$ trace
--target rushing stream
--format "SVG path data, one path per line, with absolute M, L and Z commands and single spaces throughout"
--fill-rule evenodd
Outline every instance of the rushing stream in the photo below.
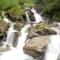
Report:
M 16 48 L 15 48 L 12 46 L 9 48 L 12 49 L 6 52 L 3 52 L 1 58 L 1 60 L 6 60 L 4 59 L 9 60 L 28 60 L 26 59 L 30 60 L 34 59 L 33 58 L 25 54 L 24 55 L 23 48 L 23 47 L 25 43 L 26 37 L 28 33 L 26 31 L 30 26 L 30 24 L 28 24 L 24 26 L 21 30 L 21 36 L 18 37 L 18 43 Z
M 7 36 L 5 44 L 7 45 L 11 44 L 9 45 L 12 45 L 14 38 L 14 33 L 17 32 L 14 28 L 15 23 L 11 23 L 9 28 L 7 32 Z
M 30 19 L 28 13 L 30 11 L 27 11 L 25 12 L 26 16 L 28 22 L 31 22 L 29 23 L 27 23 L 21 30 L 19 33 L 20 33 L 20 34 L 17 39 L 18 42 L 16 47 L 13 47 L 12 42 L 13 44 L 14 37 L 14 33 L 17 32 L 14 28 L 15 23 L 13 23 L 7 19 L 4 15 L 4 12 L 2 12 L 3 18 L 4 16 L 4 21 L 11 24 L 10 25 L 10 26 L 7 32 L 7 35 L 6 42 L 4 42 L 9 45 L 10 44 L 9 48 L 11 49 L 5 52 L 2 52 L 2 55 L 0 55 L 0 60 L 38 60 L 36 59 L 35 59 L 32 57 L 24 53 L 23 48 L 23 47 L 25 44 L 26 38 L 27 40 L 27 35 L 29 34 L 28 31 L 29 28 L 31 28 L 31 24 L 29 24 L 32 23 L 33 24 L 38 23 L 44 20 L 43 19 L 41 16 L 41 15 L 38 14 L 34 8 L 30 9 L 29 9 L 33 14 L 35 18 L 35 22 L 30 21 Z M 46 54 L 45 53 L 45 57 L 44 60 L 57 60 L 58 57 L 60 52 L 60 34 L 59 36 L 60 32 L 60 24 L 59 22 L 58 25 L 59 27 L 55 28 L 57 27 L 51 28 L 51 29 L 57 32 L 57 35 L 52 35 L 49 37 L 49 41 Z M 6 46 L 5 44 L 4 45 Z M 7 47 L 7 48 L 8 48 L 9 47 Z
M 32 27 L 31 26 L 30 23 L 28 23 L 21 29 L 20 33 L 21 33 L 18 38 L 18 40 L 17 38 L 18 42 L 16 48 L 12 46 L 13 38 L 14 40 L 14 30 L 15 32 L 14 27 L 14 23 L 10 23 L 10 27 L 7 33 L 6 43 L 8 43 L 8 46 L 10 43 L 11 46 L 9 46 L 10 47 L 10 50 L 6 51 L 7 52 L 2 52 L 2 55 L 0 56 L 0 60 L 37 60 L 35 59 L 34 59 L 30 56 L 24 53 L 23 51 L 23 47 L 25 44 L 26 39 L 28 34 L 28 29 Z M 41 20 L 42 18 L 36 11 L 35 9 L 31 9 L 31 10 L 34 14 L 35 19 L 35 23 L 37 23 L 44 20 Z M 29 18 L 29 16 L 27 12 L 26 10 L 26 16 L 27 20 L 31 20 Z M 5 15 L 4 18 L 5 20 L 4 21 L 8 23 L 10 22 L 5 18 Z M 38 15 L 39 15 L 39 16 L 38 17 Z M 7 47 L 7 48 L 8 48 L 8 47 Z
M 60 32 L 59 34 L 60 30 L 60 23 L 57 23 L 59 27 L 50 28 L 58 33 L 56 34 L 58 35 L 52 35 L 49 37 L 49 41 L 46 54 L 44 60 L 57 60 L 60 53 Z

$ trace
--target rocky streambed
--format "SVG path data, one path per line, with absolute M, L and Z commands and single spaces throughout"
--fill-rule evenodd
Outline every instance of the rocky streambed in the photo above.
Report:
M 24 52 L 25 53 L 34 57 L 35 59 L 42 60 L 44 59 L 45 53 L 46 51 L 49 38 L 49 35 L 54 34 L 56 34 L 56 32 L 52 30 L 48 27 L 47 28 L 45 24 L 40 24 L 42 23 L 38 24 L 37 25 L 37 26 L 33 28 L 33 27 L 30 29 L 28 30 L 30 31 L 26 41 L 24 42 L 26 43 L 24 47 L 23 46 Z M 6 31 L 8 30 L 9 24 L 8 24 L 3 21 L 0 22 L 1 23 L 0 26 L 0 47 L 2 44 L 1 42 L 4 38 L 5 41 L 4 35 L 6 38 Z M 23 23 L 19 21 L 14 22 L 16 23 L 14 28 L 19 31 L 20 31 L 20 27 L 21 29 L 24 25 L 24 21 Z M 13 43 L 14 48 L 17 44 L 17 41 L 16 41 L 19 35 L 19 32 L 16 32 L 15 35 Z M 2 51 L 3 49 L 2 47 L 0 50 Z M 8 48 L 7 50 L 9 50 Z
M 23 48 L 25 53 L 30 55 L 34 57 L 34 58 L 39 60 L 43 60 L 45 55 L 48 43 L 49 39 L 49 36 L 55 34 L 56 34 L 56 32 L 52 30 L 48 27 L 47 29 L 45 28 L 41 29 L 41 28 L 37 30 L 38 29 L 32 28 L 26 41 L 26 43 L 24 47 L 25 48 Z
M 37 59 L 43 60 L 46 50 L 46 49 L 48 42 L 48 38 L 50 37 L 46 36 L 40 36 L 38 37 L 34 37 L 27 42 L 24 47 L 24 51 L 25 53 L 30 55 Z

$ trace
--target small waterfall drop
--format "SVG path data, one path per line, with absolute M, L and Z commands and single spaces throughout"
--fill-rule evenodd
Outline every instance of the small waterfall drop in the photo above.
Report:
M 31 27 L 30 24 L 27 24 L 26 26 L 21 29 L 21 35 L 18 37 L 18 41 L 17 48 L 23 48 L 23 47 L 25 43 L 26 37 L 27 39 L 28 32 L 27 32 L 29 27 Z
M 26 18 L 27 22 L 30 22 L 30 17 L 29 19 L 28 11 L 26 11 L 25 14 L 26 14 Z
M 0 60 L 36 60 L 38 59 L 33 59 L 32 57 L 28 55 L 23 52 L 23 47 L 25 43 L 25 41 L 27 37 L 28 33 L 28 30 L 31 26 L 29 22 L 28 24 L 27 24 L 22 28 L 20 32 L 21 32 L 21 33 L 18 38 L 18 40 L 17 38 L 18 42 L 16 48 L 15 48 L 12 46 L 11 46 L 9 51 L 3 52 L 2 51 L 2 55 L 0 57 L 1 57 Z M 13 28 L 14 24 L 12 23 L 11 23 L 8 33 L 7 39 L 5 40 L 9 43 L 12 43 L 14 37 L 13 36 L 14 34 L 13 33 L 14 29 Z M 40 23 L 40 17 L 39 19 L 37 18 L 35 19 L 38 20 L 39 20 L 38 22 L 36 21 L 34 22 L 38 23 L 39 21 Z M 27 20 L 29 17 L 30 16 L 27 16 Z M 37 17 L 37 15 L 35 16 L 36 17 Z
M 14 27 L 15 23 L 11 23 L 8 31 L 7 32 L 6 44 L 11 44 L 12 45 L 14 38 L 14 31 L 15 33 Z
M 26 54 L 24 54 L 23 49 L 23 47 L 25 43 L 26 37 L 27 39 L 28 32 L 27 31 L 29 27 L 30 29 L 30 24 L 28 24 L 24 26 L 21 30 L 21 34 L 18 38 L 18 43 L 16 48 L 15 49 L 12 45 L 11 48 L 12 49 L 6 52 L 3 52 L 2 57 L 1 55 L 1 60 L 36 60 L 34 59 L 30 56 Z
M 35 21 L 34 23 L 38 23 L 42 21 L 43 21 L 43 20 L 42 16 L 38 14 L 34 8 L 33 8 L 30 10 L 34 13 Z
M 44 60 L 57 60 L 60 53 L 60 35 L 59 34 L 60 30 L 60 26 L 59 26 L 60 24 L 58 24 L 59 27 L 58 28 L 51 28 L 58 33 L 56 34 L 58 35 L 53 35 L 49 37 L 49 41 L 46 54 Z
M 45 59 L 46 60 L 57 60 L 58 56 L 60 53 L 60 35 L 52 35 L 54 36 L 50 36 L 50 41 L 48 45 L 46 54 Z
M 36 23 L 35 24 L 43 21 L 43 19 L 41 15 L 37 13 L 37 12 L 33 7 L 32 9 L 28 8 L 27 9 L 26 13 L 25 11 L 26 17 L 28 22 L 32 23 Z M 35 21 L 31 21 L 28 14 L 29 12 L 30 10 L 32 12 L 35 19 Z

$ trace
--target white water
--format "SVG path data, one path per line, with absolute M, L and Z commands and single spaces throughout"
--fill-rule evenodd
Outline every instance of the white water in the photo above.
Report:
M 32 9 L 28 8 L 26 9 L 32 10 L 30 11 L 34 14 L 35 20 L 35 22 L 31 22 L 29 17 L 28 14 L 29 11 L 27 11 L 25 12 L 27 19 L 28 22 L 33 23 L 38 23 L 42 21 L 43 21 L 43 19 L 41 15 L 37 13 L 37 12 L 33 7 Z
M 33 8 L 30 10 L 34 13 L 35 21 L 34 23 L 38 23 L 42 21 L 43 21 L 43 20 L 42 16 L 38 14 L 36 10 Z
M 5 17 L 4 12 L 2 12 L 3 20 L 7 23 L 11 23 L 13 22 L 9 21 L 9 19 Z
M 1 60 L 28 60 L 26 59 L 31 60 L 33 60 L 33 58 L 25 54 L 24 55 L 23 48 L 23 47 L 25 43 L 26 38 L 28 34 L 27 31 L 29 27 L 30 29 L 30 24 L 28 24 L 24 26 L 21 30 L 21 36 L 18 37 L 18 43 L 16 48 L 15 48 L 11 46 L 10 49 L 12 49 L 6 52 L 3 52 L 2 56 L 1 54 Z
M 26 14 L 26 18 L 27 22 L 30 22 L 30 17 L 29 19 L 28 11 L 26 11 L 25 14 Z
M 12 45 L 14 38 L 14 31 L 15 33 L 14 27 L 15 23 L 11 23 L 10 26 L 9 30 L 7 32 L 6 44 L 11 44 Z
M 51 29 L 56 32 L 57 32 L 58 36 L 60 33 L 59 34 L 60 31 L 58 27 L 52 27 Z
M 50 43 L 48 45 L 47 52 L 46 53 L 45 60 L 57 60 L 58 56 L 60 53 L 60 35 L 52 35 L 54 36 L 50 36 Z
M 30 28 L 31 27 L 30 24 L 26 24 L 28 25 L 24 25 L 26 26 L 21 29 L 21 34 L 18 38 L 18 41 L 17 48 L 21 49 L 19 48 L 23 49 L 23 47 L 25 43 L 26 37 L 27 39 L 28 31 L 27 33 L 29 27 Z
M 24 26 L 21 30 L 21 34 L 18 38 L 18 43 L 16 48 L 14 48 L 11 44 L 10 48 L 10 50 L 5 52 L 2 52 L 2 55 L 0 56 L 0 60 L 37 60 L 35 59 L 34 59 L 30 56 L 26 55 L 28 54 L 24 54 L 23 49 L 23 47 L 25 43 L 26 37 L 27 39 L 28 32 L 27 32 L 30 27 L 31 27 L 30 24 L 28 24 Z M 14 34 L 13 33 L 14 29 L 13 28 L 14 24 L 11 23 L 8 33 L 7 39 L 5 40 L 9 43 L 12 44 L 13 39 L 14 37 L 13 36 Z M 36 18 L 36 21 L 35 20 L 36 23 L 40 22 L 40 19 Z M 36 17 L 39 15 L 37 13 L 36 16 L 34 15 Z M 27 15 L 27 20 L 29 18 Z
M 59 23 L 58 27 L 59 26 L 58 28 L 51 28 L 58 33 L 56 34 L 58 35 L 53 35 L 49 37 L 49 41 L 46 54 L 44 60 L 57 60 L 60 53 L 60 34 L 59 36 L 60 28 L 59 30 L 60 26 L 59 25 L 60 25 Z

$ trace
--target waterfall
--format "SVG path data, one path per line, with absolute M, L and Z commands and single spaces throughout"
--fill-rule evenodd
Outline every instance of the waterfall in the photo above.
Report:
M 36 60 L 34 59 L 30 56 L 26 54 L 24 54 L 23 49 L 23 47 L 25 43 L 26 37 L 27 39 L 28 32 L 27 32 L 30 27 L 31 27 L 30 24 L 28 24 L 24 26 L 21 30 L 21 34 L 18 38 L 18 43 L 16 48 L 15 49 L 12 45 L 10 48 L 12 49 L 6 52 L 3 52 L 1 56 L 0 55 L 1 59 L 2 60 Z
M 26 14 L 26 18 L 27 22 L 30 22 L 30 17 L 29 19 L 28 11 L 26 11 L 25 14 Z
M 45 56 L 45 60 L 57 60 L 58 56 L 60 53 L 60 35 L 52 35 L 54 36 L 50 36 L 50 43 L 48 44 L 47 51 Z
M 28 24 L 27 24 L 21 29 L 20 34 L 17 40 L 18 40 L 18 42 L 16 48 L 15 48 L 12 46 L 11 46 L 9 51 L 3 52 L 2 53 L 1 57 L 0 55 L 0 60 L 36 60 L 38 59 L 33 59 L 32 57 L 28 55 L 23 52 L 23 47 L 25 43 L 25 41 L 27 37 L 28 33 L 28 30 L 31 26 L 29 22 Z M 13 33 L 14 29 L 13 28 L 14 24 L 11 23 L 8 33 L 8 35 L 6 39 L 7 42 L 11 44 L 12 44 L 12 43 L 14 36 L 13 37 L 14 34 Z M 27 16 L 27 20 L 29 17 L 30 16 Z M 37 16 L 38 15 L 34 16 L 37 17 Z M 35 19 L 37 20 L 37 18 Z M 36 22 L 37 22 L 38 21 L 36 21 Z
M 25 43 L 26 37 L 27 39 L 28 32 L 27 32 L 29 27 L 31 27 L 30 24 L 27 24 L 26 26 L 21 29 L 21 34 L 18 38 L 18 41 L 17 48 L 21 49 L 19 48 L 23 48 L 23 47 Z
M 7 44 L 11 44 L 12 45 L 14 38 L 14 31 L 15 33 L 14 27 L 15 23 L 11 23 L 8 31 L 7 30 L 7 35 L 6 42 Z
M 51 35 L 49 38 L 49 42 L 47 48 L 47 50 L 44 60 L 57 60 L 58 57 L 60 53 L 60 35 L 59 34 L 60 30 L 60 26 L 59 26 L 60 24 L 58 24 L 59 27 L 58 28 L 51 28 L 58 33 L 56 34 L 58 35 Z
M 14 38 L 15 34 L 14 33 L 18 31 L 14 30 L 14 27 L 15 23 L 11 23 L 9 28 L 7 32 L 7 34 L 6 41 L 1 42 L 3 43 L 3 47 L 6 48 L 7 48 L 7 45 L 9 47 L 13 45 L 12 43 L 13 43 Z
M 28 8 L 27 9 L 26 13 L 25 11 L 26 17 L 28 22 L 32 23 L 36 23 L 35 24 L 40 22 L 44 20 L 43 19 L 41 15 L 37 13 L 37 12 L 33 7 L 32 9 Z M 35 22 L 32 22 L 29 17 L 28 13 L 30 10 L 33 14 L 35 19 Z
M 33 8 L 30 10 L 34 13 L 35 21 L 34 23 L 38 23 L 42 21 L 43 21 L 43 20 L 42 16 L 38 14 L 36 10 Z

